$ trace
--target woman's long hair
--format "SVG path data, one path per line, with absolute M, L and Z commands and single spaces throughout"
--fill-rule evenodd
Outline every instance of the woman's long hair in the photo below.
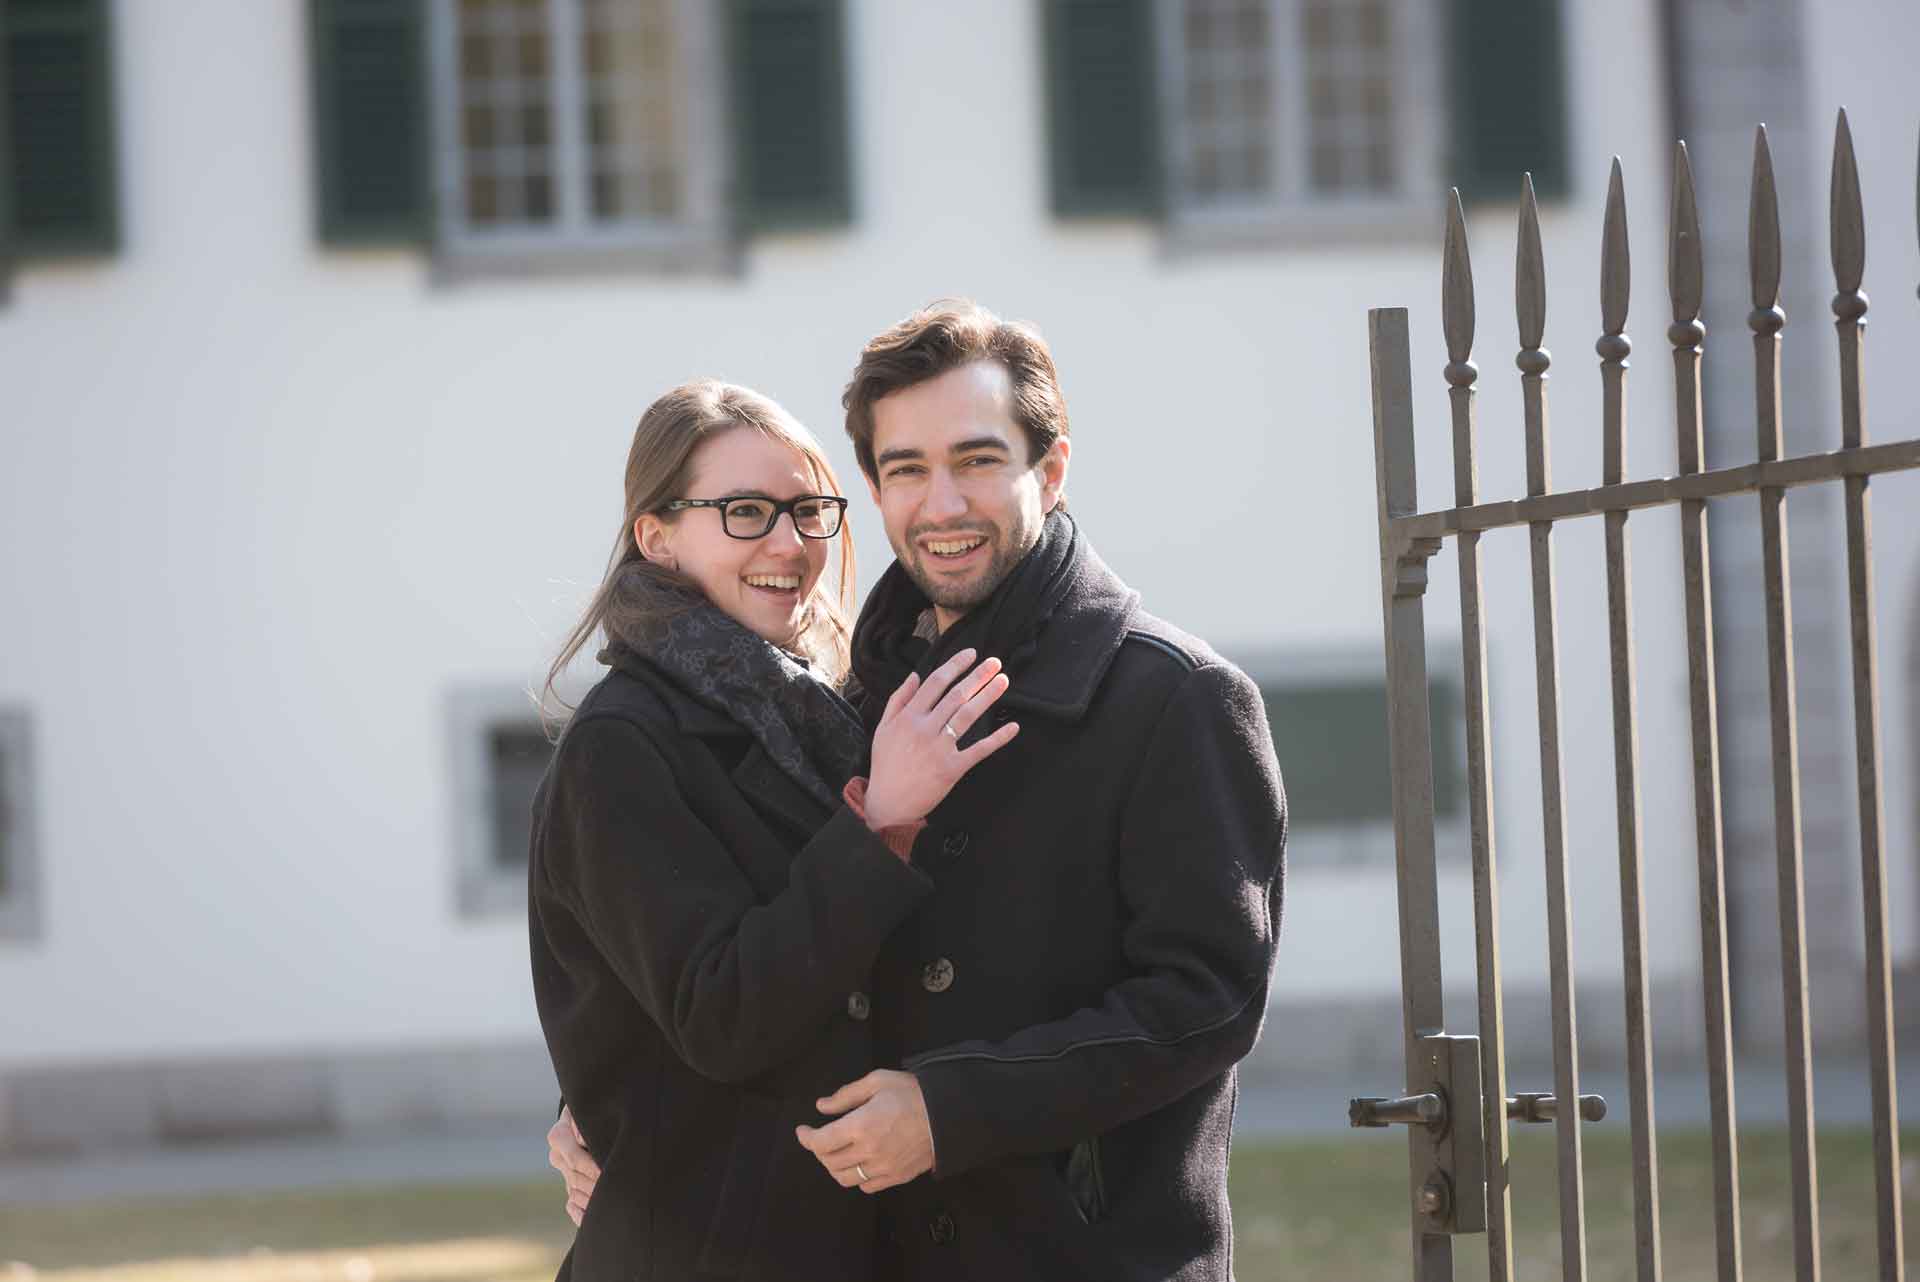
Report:
M 645 621 L 639 612 L 672 608 L 659 603 L 681 594 L 657 591 L 622 591 L 622 586 L 643 587 L 634 576 L 663 588 L 698 589 L 688 577 L 644 558 L 635 541 L 634 526 L 641 514 L 657 513 L 670 520 L 681 514 L 663 512 L 666 503 L 684 496 L 693 456 L 702 442 L 736 428 L 757 431 L 804 457 L 820 493 L 843 493 L 830 463 L 813 435 L 778 403 L 748 388 L 706 378 L 678 386 L 651 403 L 636 427 L 625 470 L 624 515 L 603 580 L 550 667 L 538 702 L 551 731 L 557 731 L 573 710 L 554 690 L 561 673 L 597 632 L 609 637 L 634 634 Z M 808 602 L 802 628 L 791 649 L 810 663 L 818 674 L 838 687 L 850 667 L 850 638 L 855 586 L 855 560 L 850 524 L 843 524 L 831 590 L 824 575 Z

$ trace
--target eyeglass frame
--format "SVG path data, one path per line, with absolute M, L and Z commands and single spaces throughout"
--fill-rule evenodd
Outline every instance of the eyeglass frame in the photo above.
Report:
M 675 511 L 693 508 L 718 508 L 722 518 L 722 530 L 728 537 L 743 541 L 753 541 L 768 536 L 783 514 L 789 516 L 796 533 L 803 538 L 822 541 L 838 537 L 844 528 L 845 513 L 849 502 L 844 496 L 823 494 L 802 495 L 786 500 L 776 500 L 766 496 L 748 494 L 716 499 L 676 499 L 664 504 L 664 510 Z M 727 511 L 729 505 L 741 502 L 754 502 L 771 504 L 772 512 L 764 528 L 756 534 L 744 535 L 734 533 L 728 526 Z M 832 532 L 825 534 L 810 534 L 800 527 L 795 509 L 801 503 L 823 503 L 838 511 L 839 517 Z

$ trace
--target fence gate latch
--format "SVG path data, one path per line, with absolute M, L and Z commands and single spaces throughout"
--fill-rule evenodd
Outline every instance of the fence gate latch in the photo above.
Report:
M 1414 1211 L 1425 1220 L 1429 1232 L 1459 1234 L 1485 1232 L 1486 1177 L 1479 1046 L 1478 1037 L 1437 1034 L 1421 1037 L 1416 1044 L 1418 1057 L 1408 1073 L 1408 1083 L 1427 1086 L 1400 1097 L 1362 1097 L 1349 1100 L 1349 1122 L 1353 1127 L 1384 1127 L 1394 1124 L 1408 1125 L 1417 1155 L 1427 1159 L 1428 1175 L 1411 1191 Z

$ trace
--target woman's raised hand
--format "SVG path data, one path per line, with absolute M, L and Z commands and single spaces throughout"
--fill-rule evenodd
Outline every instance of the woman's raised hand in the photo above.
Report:
M 889 698 L 874 737 L 870 782 L 866 794 L 866 819 L 877 830 L 922 819 L 945 797 L 956 782 L 974 766 L 1012 740 L 1018 732 L 1018 724 L 1010 722 L 963 749 L 959 743 L 982 714 L 1008 689 L 1009 681 L 996 657 L 974 664 L 975 650 L 962 649 L 923 681 L 914 673 Z

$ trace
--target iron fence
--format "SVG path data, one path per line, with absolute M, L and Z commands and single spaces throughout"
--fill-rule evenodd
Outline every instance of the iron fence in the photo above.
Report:
M 1707 501 L 1756 494 L 1761 514 L 1792 1181 L 1793 1252 L 1799 1282 L 1821 1276 L 1786 491 L 1837 480 L 1844 489 L 1879 1267 L 1883 1282 L 1904 1277 L 1868 485 L 1874 474 L 1920 467 L 1920 439 L 1868 446 L 1864 418 L 1865 218 L 1846 112 L 1836 125 L 1829 209 L 1840 381 L 1839 450 L 1787 458 L 1781 429 L 1781 239 L 1775 178 L 1764 126 L 1756 132 L 1748 233 L 1758 448 L 1754 463 L 1708 470 L 1702 440 L 1702 240 L 1686 146 L 1676 147 L 1667 247 L 1679 475 L 1629 481 L 1626 466 L 1630 252 L 1621 164 L 1613 161 L 1600 254 L 1602 485 L 1555 492 L 1550 474 L 1545 264 L 1531 179 L 1522 183 L 1515 292 L 1526 456 L 1526 496 L 1484 503 L 1478 492 L 1474 291 L 1464 214 L 1455 191 L 1448 213 L 1441 291 L 1454 462 L 1454 507 L 1422 513 L 1417 505 L 1407 311 L 1377 308 L 1369 313 L 1408 1091 L 1400 1100 L 1354 1100 L 1355 1125 L 1407 1122 L 1415 1282 L 1451 1279 L 1453 1234 L 1485 1231 L 1491 1282 L 1513 1278 L 1508 1120 L 1555 1124 L 1563 1278 L 1587 1275 L 1581 1127 L 1605 1113 L 1602 1101 L 1580 1095 L 1571 942 L 1554 535 L 1558 522 L 1600 514 L 1604 526 L 1637 1275 L 1644 1282 L 1661 1277 L 1657 1139 L 1653 1109 L 1629 522 L 1634 511 L 1677 505 L 1680 520 L 1718 1278 L 1741 1278 L 1739 1181 Z M 1538 710 L 1554 1073 L 1553 1093 L 1507 1095 L 1481 536 L 1492 529 L 1527 528 Z M 1427 561 L 1451 538 L 1458 554 L 1479 1038 L 1444 1034 L 1424 610 Z

